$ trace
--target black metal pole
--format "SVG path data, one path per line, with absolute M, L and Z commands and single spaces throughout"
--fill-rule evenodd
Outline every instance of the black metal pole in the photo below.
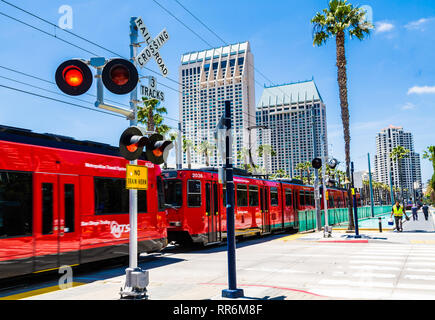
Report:
M 222 290 L 222 297 L 231 298 L 244 297 L 243 289 L 237 289 L 236 274 L 236 254 L 235 233 L 234 200 L 234 183 L 233 178 L 232 155 L 232 137 L 231 130 L 232 126 L 231 115 L 231 101 L 225 101 L 225 110 L 226 146 L 225 144 L 226 152 L 226 162 L 225 166 L 226 182 L 226 196 L 227 202 L 226 206 L 227 224 L 227 240 L 228 262 L 228 277 L 229 289 Z
M 354 186 L 354 164 L 355 163 L 351 162 L 351 168 L 352 190 L 354 215 L 355 229 L 355 237 L 360 237 L 359 235 L 358 218 L 357 207 L 356 198 L 356 194 Z

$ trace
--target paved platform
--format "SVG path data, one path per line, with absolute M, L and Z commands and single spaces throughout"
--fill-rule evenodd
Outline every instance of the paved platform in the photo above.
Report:
M 432 213 L 429 221 L 424 221 L 423 212 L 419 211 L 419 221 L 409 221 L 404 224 L 404 232 L 361 232 L 361 239 L 344 232 L 333 231 L 331 238 L 324 238 L 323 232 L 289 235 L 281 234 L 237 243 L 237 279 L 238 287 L 244 289 L 245 297 L 240 299 L 258 300 L 389 299 L 435 299 L 435 239 L 434 218 Z M 145 257 L 140 264 L 142 268 L 150 271 L 150 283 L 148 287 L 149 300 L 226 300 L 221 297 L 221 291 L 227 288 L 227 260 L 226 245 L 191 250 L 167 249 L 164 253 Z M 125 281 L 125 266 L 106 270 L 100 270 L 85 276 L 74 277 L 75 287 L 31 296 L 26 299 L 39 300 L 116 300 L 120 298 L 119 292 Z

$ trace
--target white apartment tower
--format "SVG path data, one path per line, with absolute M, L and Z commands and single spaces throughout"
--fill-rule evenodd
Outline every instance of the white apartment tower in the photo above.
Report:
M 314 80 L 310 80 L 276 86 L 265 87 L 260 100 L 257 105 L 256 122 L 258 126 L 265 126 L 269 129 L 258 129 L 258 145 L 271 145 L 277 156 L 265 155 L 258 163 L 266 168 L 268 173 L 276 173 L 277 169 L 282 169 L 293 178 L 301 174 L 296 168 L 297 164 L 314 160 L 314 140 L 318 157 L 328 156 L 328 150 L 326 116 L 325 106 Z M 315 122 L 315 141 L 313 130 L 313 118 Z
M 398 146 L 402 146 L 407 149 L 410 150 L 409 157 L 401 160 L 401 167 L 403 187 L 409 191 L 404 195 L 408 198 L 412 198 L 414 193 L 414 182 L 420 186 L 415 189 L 416 190 L 421 193 L 422 189 L 421 187 L 422 183 L 420 162 L 420 158 L 419 154 L 415 152 L 414 148 L 413 135 L 409 132 L 405 132 L 402 127 L 396 127 L 391 125 L 377 134 L 376 141 L 375 172 L 375 179 L 379 182 L 390 184 L 389 172 L 391 171 L 392 181 L 393 185 L 401 189 L 400 181 L 399 168 L 398 164 L 389 157 L 393 149 Z
M 254 59 L 248 41 L 227 46 L 183 54 L 179 71 L 180 93 L 180 105 L 179 112 L 185 139 L 191 140 L 194 146 L 198 146 L 202 141 L 206 140 L 215 145 L 214 134 L 217 124 L 224 112 L 226 99 L 231 101 L 232 108 L 233 140 L 233 165 L 241 166 L 242 160 L 237 159 L 237 154 L 243 147 L 247 148 L 249 144 L 249 136 L 250 132 L 247 128 L 255 125 Z M 204 167 L 206 163 L 205 156 L 196 151 L 191 153 L 192 167 Z M 221 161 L 216 149 L 213 149 L 209 158 L 210 166 L 217 166 Z M 187 164 L 187 157 L 184 152 L 183 159 L 183 164 Z

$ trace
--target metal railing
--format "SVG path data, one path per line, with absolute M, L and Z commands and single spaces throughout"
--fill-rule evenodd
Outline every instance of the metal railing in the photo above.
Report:
M 316 210 L 305 210 L 303 211 L 298 211 L 299 227 L 300 232 L 306 231 L 315 230 L 317 226 L 316 219 Z M 336 208 L 332 209 L 328 209 L 328 221 L 331 226 L 340 224 L 348 222 L 349 214 L 348 208 Z M 370 206 L 366 207 L 357 207 L 358 219 L 361 220 L 371 218 L 371 207 Z M 391 212 L 391 206 L 378 206 L 374 208 L 374 213 L 375 217 L 381 215 Z M 323 227 L 325 223 L 324 209 L 321 212 L 321 221 Z

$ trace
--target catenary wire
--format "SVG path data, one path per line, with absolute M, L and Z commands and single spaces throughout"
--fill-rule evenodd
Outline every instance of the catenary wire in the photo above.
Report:
M 13 7 L 46 23 L 67 33 L 74 36 L 95 46 L 122 58 L 127 59 L 120 54 L 115 52 L 92 41 L 74 33 L 65 29 L 60 28 L 59 26 L 41 17 L 26 10 L 8 2 L 4 0 L 0 0 L 3 2 Z M 77 45 L 74 44 L 59 37 L 36 27 L 4 13 L 0 12 L 4 16 L 16 21 L 43 33 L 51 36 L 69 44 L 75 47 L 91 54 L 95 56 L 99 56 L 98 55 Z M 161 74 L 149 68 L 145 67 L 143 68 L 161 77 Z M 182 85 L 177 81 L 169 77 L 165 77 L 165 79 L 173 82 L 179 85 Z M 162 85 L 172 90 L 179 92 L 179 90 L 160 83 Z

